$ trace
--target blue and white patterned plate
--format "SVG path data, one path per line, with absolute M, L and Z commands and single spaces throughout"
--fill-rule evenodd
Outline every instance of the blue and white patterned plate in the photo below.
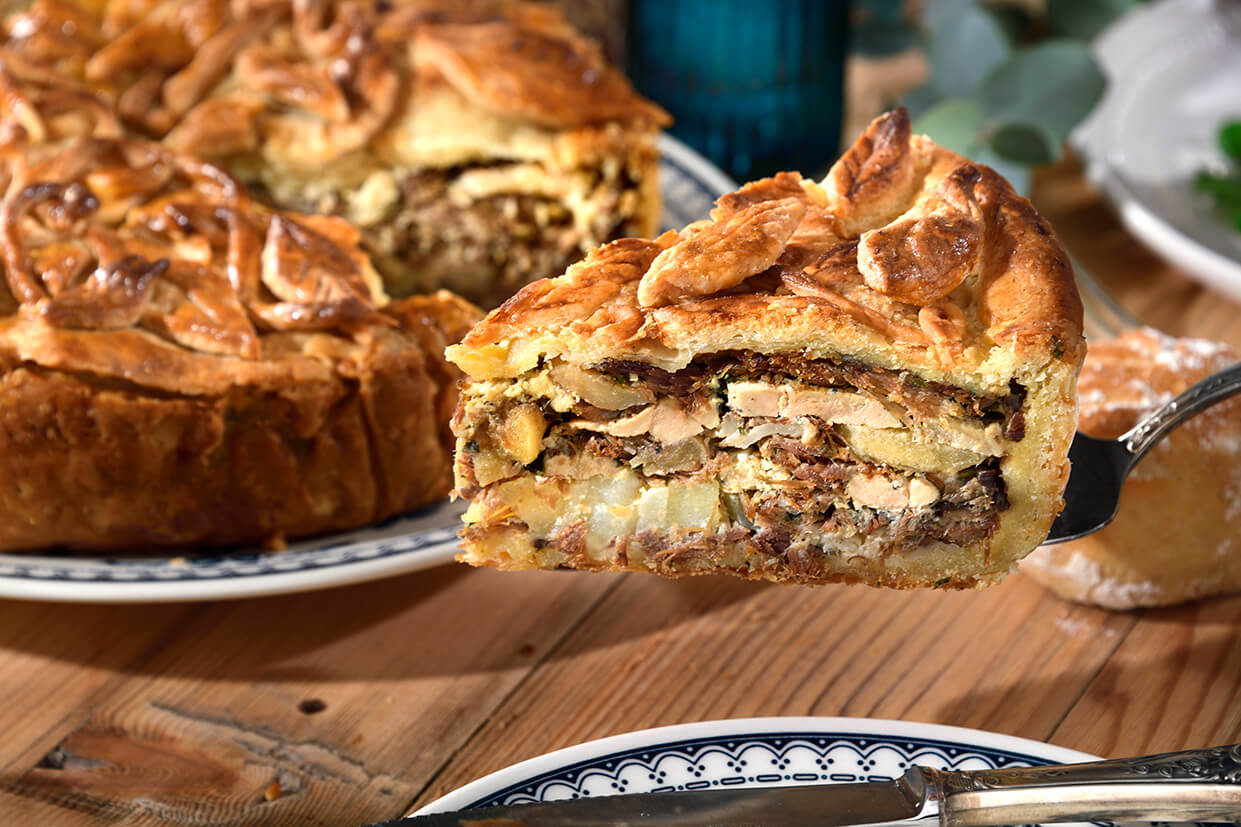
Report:
M 495 805 L 516 804 L 625 793 L 886 780 L 899 776 L 911 764 L 947 769 L 986 769 L 1096 760 L 1095 756 L 1027 739 L 958 727 L 877 719 L 817 717 L 771 717 L 694 723 L 639 731 L 580 744 L 516 764 L 471 783 L 435 801 L 411 815 Z
M 451 560 L 458 550 L 456 534 L 464 504 L 446 503 L 355 531 L 293 543 L 281 551 L 243 549 L 173 557 L 86 557 L 79 555 L 48 556 L 25 554 L 0 554 L 0 597 L 75 602 L 159 602 L 225 599 L 303 591 L 375 579 L 424 568 Z
M 310 590 L 364 581 L 418 570 L 451 561 L 457 551 L 456 532 L 464 505 L 444 503 L 361 530 L 298 542 L 279 552 L 250 549 L 175 557 L 97 557 L 0 554 L 0 598 L 85 602 L 146 602 L 206 600 L 248 597 Z M 669 136 L 661 137 L 661 190 L 664 202 L 662 229 L 678 227 L 705 217 L 717 196 L 736 188 L 732 181 L 704 158 Z
M 671 136 L 664 135 L 658 140 L 661 158 L 660 173 L 660 186 L 663 203 L 663 209 L 660 230 L 679 229 L 690 223 L 707 217 L 717 197 L 738 188 L 735 182 L 703 156 Z

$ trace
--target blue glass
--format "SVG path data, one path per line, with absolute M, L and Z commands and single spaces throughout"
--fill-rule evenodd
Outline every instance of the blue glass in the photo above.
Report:
M 631 0 L 626 69 L 639 90 L 668 109 L 676 121 L 670 131 L 740 180 L 753 179 L 785 168 L 817 176 L 836 158 L 841 127 L 845 55 L 847 50 L 849 2 L 841 0 Z

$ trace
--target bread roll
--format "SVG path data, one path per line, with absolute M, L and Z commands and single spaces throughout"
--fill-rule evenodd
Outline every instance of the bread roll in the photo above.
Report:
M 1112 609 L 1163 606 L 1241 589 L 1241 397 L 1235 397 L 1205 411 L 1168 435 L 1137 465 L 1125 483 L 1116 520 L 1102 530 L 1081 540 L 1040 548 L 1023 561 L 1022 570 L 1064 598 Z M 1238 361 L 1237 353 L 1224 344 L 1198 339 L 1177 339 L 1148 328 L 1128 332 L 1114 340 L 1091 341 L 1079 383 L 1080 431 L 1098 438 L 1117 438 L 1146 415 L 1202 379 Z

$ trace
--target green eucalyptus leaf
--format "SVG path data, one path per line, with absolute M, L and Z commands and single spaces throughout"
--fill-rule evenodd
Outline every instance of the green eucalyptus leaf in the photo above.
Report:
M 1138 7 L 1138 0 L 1047 0 L 1047 15 L 1049 26 L 1053 32 L 1088 42 L 1094 38 L 1114 20 Z
M 1028 197 L 1030 193 L 1032 177 L 1030 167 L 1026 165 L 1002 157 L 988 147 L 984 147 L 974 152 L 972 160 L 989 166 L 1006 179 L 1020 195 Z
M 990 131 L 989 145 L 1000 157 L 1023 164 L 1041 164 L 1055 162 L 1062 156 L 1062 138 L 1037 123 L 1007 122 L 994 126 Z
M 923 113 L 913 121 L 912 128 L 914 132 L 928 135 L 940 145 L 959 153 L 968 156 L 976 145 L 978 136 L 983 125 L 983 113 L 979 104 L 972 100 L 960 98 L 952 98 L 941 101 Z
M 1035 17 L 1028 8 L 1020 5 L 1005 5 L 988 6 L 988 10 L 1004 32 L 1010 43 L 1021 43 L 1036 29 Z
M 927 0 L 921 14 L 923 24 L 932 34 L 937 35 L 952 21 L 953 17 L 963 11 L 977 6 L 976 0 Z
M 977 97 L 990 120 L 1036 124 L 1062 139 L 1089 113 L 1104 92 L 1105 80 L 1087 45 L 1061 38 L 1044 42 L 1015 53 L 994 68 L 979 85 Z
M 956 11 L 944 25 L 936 31 L 927 49 L 931 67 L 931 84 L 945 97 L 971 97 L 991 71 L 1009 56 L 1012 50 L 1007 38 L 995 19 L 988 12 L 971 4 Z

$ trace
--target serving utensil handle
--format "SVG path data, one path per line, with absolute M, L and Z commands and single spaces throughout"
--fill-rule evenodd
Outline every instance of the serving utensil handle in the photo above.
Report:
M 1148 452 L 1156 443 L 1177 426 L 1211 406 L 1241 392 L 1241 364 L 1237 364 L 1205 378 L 1152 413 L 1119 439 L 1132 454 L 1134 463 Z
M 1241 822 L 1241 744 L 1084 764 L 976 771 L 922 770 L 940 794 L 940 823 L 946 827 L 979 827 L 986 825 L 1078 821 L 1194 821 Z

